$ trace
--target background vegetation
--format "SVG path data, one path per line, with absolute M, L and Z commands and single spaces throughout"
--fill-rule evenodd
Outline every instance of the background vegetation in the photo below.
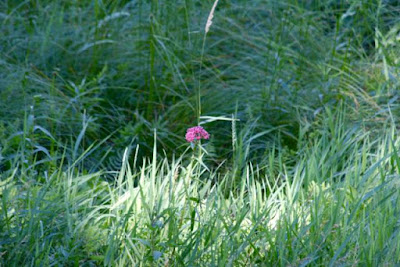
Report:
M 138 0 L 90 1 L 44 0 L 24 1 L 4 0 L 0 5 L 0 266 L 25 265 L 198 266 L 270 266 L 342 265 L 389 266 L 400 263 L 399 186 L 400 171 L 398 119 L 400 113 L 399 86 L 400 4 L 393 0 L 338 1 L 328 0 L 299 1 L 293 0 L 221 0 L 216 10 L 211 30 L 205 35 L 204 29 L 213 1 L 187 0 Z M 195 156 L 184 139 L 185 130 L 199 123 L 211 134 L 210 140 L 202 144 L 207 153 Z

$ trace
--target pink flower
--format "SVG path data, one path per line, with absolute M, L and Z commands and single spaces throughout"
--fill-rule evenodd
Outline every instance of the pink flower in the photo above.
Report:
M 188 142 L 193 142 L 202 139 L 209 139 L 209 134 L 203 127 L 199 126 L 197 126 L 187 129 L 187 132 L 185 137 Z

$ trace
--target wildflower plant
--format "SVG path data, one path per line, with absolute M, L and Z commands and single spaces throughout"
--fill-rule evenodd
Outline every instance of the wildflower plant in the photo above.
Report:
M 202 127 L 200 126 L 196 126 L 194 127 L 188 128 L 185 137 L 186 141 L 189 142 L 191 147 L 193 151 L 192 158 L 192 162 L 196 160 L 197 162 L 208 170 L 207 166 L 203 163 L 202 159 L 203 155 L 202 150 L 207 154 L 207 152 L 201 145 L 201 140 L 203 139 L 208 140 L 210 137 L 209 133 Z M 197 175 L 200 176 L 200 168 L 197 168 Z M 197 151 L 197 158 L 195 155 Z
M 189 142 L 191 145 L 191 146 L 193 150 L 195 146 L 201 139 L 205 139 L 208 140 L 210 136 L 209 134 L 203 127 L 199 126 L 195 126 L 188 129 L 187 130 L 185 137 L 188 143 Z

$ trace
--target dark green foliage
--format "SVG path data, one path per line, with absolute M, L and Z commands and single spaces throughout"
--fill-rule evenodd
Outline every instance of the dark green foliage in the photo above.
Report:
M 398 218 L 399 211 L 398 177 L 400 169 L 398 127 L 400 111 L 399 90 L 399 57 L 400 6 L 398 1 L 382 0 L 308 0 L 223 0 L 218 4 L 210 30 L 206 35 L 204 29 L 213 1 L 189 0 L 35 0 L 29 1 L 3 0 L 0 4 L 0 265 L 33 265 L 92 266 L 101 265 L 230 266 L 381 265 L 400 264 Z M 191 150 L 184 138 L 185 130 L 200 122 L 212 136 L 203 144 L 204 150 Z
M 10 125 L 20 124 L 19 131 L 24 117 L 29 114 L 60 143 L 67 143 L 79 136 L 83 124 L 87 123 L 84 141 L 79 146 L 84 149 L 94 142 L 109 137 L 93 160 L 98 160 L 110 149 L 109 157 L 117 157 L 125 146 L 140 144 L 143 155 L 151 153 L 153 129 L 157 129 L 161 146 L 169 154 L 182 152 L 183 137 L 186 128 L 196 124 L 196 90 L 200 83 L 202 98 L 202 116 L 230 116 L 237 111 L 239 129 L 251 127 L 254 131 L 276 130 L 259 138 L 255 147 L 260 153 L 252 154 L 251 158 L 258 158 L 274 144 L 296 150 L 298 130 L 304 118 L 313 120 L 313 114 L 325 106 L 334 106 L 342 99 L 352 105 L 360 104 L 350 97 L 363 91 L 369 96 L 374 93 L 358 74 L 364 71 L 361 60 L 373 61 L 377 30 L 384 35 L 396 26 L 398 6 L 389 2 L 329 1 L 309 1 L 301 3 L 288 1 L 229 1 L 219 4 L 213 27 L 207 38 L 204 51 L 202 51 L 203 30 L 211 2 L 185 1 L 166 2 L 152 1 L 6 1 L 1 3 L 1 86 L 2 107 L 0 113 L 3 123 Z M 222 160 L 230 151 L 230 125 L 226 123 L 206 125 L 214 137 L 211 141 L 216 149 L 215 160 Z M 386 64 L 398 64 L 386 59 Z M 42 144 L 46 149 L 50 149 L 49 144 Z

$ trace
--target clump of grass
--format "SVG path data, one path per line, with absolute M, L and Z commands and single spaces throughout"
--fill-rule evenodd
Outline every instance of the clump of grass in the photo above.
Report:
M 246 265 L 250 264 L 295 265 L 303 264 L 324 265 L 351 264 L 390 265 L 399 263 L 399 236 L 397 218 L 400 197 L 397 180 L 400 169 L 397 148 L 400 141 L 394 132 L 373 141 L 370 134 L 357 128 L 347 129 L 339 122 L 332 127 L 328 122 L 319 134 L 304 143 L 305 147 L 297 156 L 297 162 L 291 167 L 284 162 L 271 176 L 268 170 L 271 166 L 247 163 L 239 178 L 236 188 L 226 195 L 224 184 L 230 181 L 231 172 L 210 171 L 197 161 L 185 162 L 182 156 L 172 160 L 158 160 L 156 156 L 139 166 L 129 164 L 129 158 L 138 154 L 125 151 L 120 171 L 115 174 L 115 184 L 103 182 L 103 173 L 84 174 L 75 167 L 64 169 L 62 164 L 51 173 L 39 173 L 37 177 L 29 177 L 16 168 L 11 174 L 2 176 L 1 191 L 0 225 L 1 231 L 0 262 L 29 265 L 103 264 L 120 266 L 142 264 L 185 265 Z

